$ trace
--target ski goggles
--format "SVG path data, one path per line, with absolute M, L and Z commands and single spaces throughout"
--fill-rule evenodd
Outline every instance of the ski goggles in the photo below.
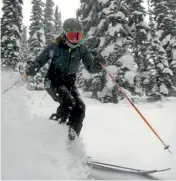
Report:
M 83 37 L 82 33 L 80 32 L 67 32 L 66 35 L 67 40 L 71 43 L 78 43 Z

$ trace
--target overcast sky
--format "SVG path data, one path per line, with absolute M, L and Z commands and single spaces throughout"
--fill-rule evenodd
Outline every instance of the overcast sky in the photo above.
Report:
M 76 11 L 80 6 L 80 0 L 53 0 L 56 6 L 57 4 L 60 10 L 61 10 L 62 20 L 63 21 L 68 18 L 72 17 L 76 17 Z M 25 25 L 29 25 L 29 21 L 31 10 L 31 1 L 33 0 L 23 0 L 24 2 L 23 14 L 24 18 L 24 23 Z M 43 2 L 46 2 L 46 0 L 43 0 Z
M 56 6 L 57 4 L 58 6 L 61 11 L 62 17 L 62 21 L 63 21 L 68 18 L 72 17 L 76 17 L 76 11 L 80 6 L 80 0 L 53 0 Z M 30 22 L 29 22 L 31 11 L 31 1 L 33 0 L 23 0 L 24 3 L 23 8 L 23 18 L 24 18 L 23 20 L 25 25 L 29 26 Z M 2 7 L 2 1 L 4 0 L 0 0 L 0 8 Z M 2 15 L 2 11 L 0 10 L 0 16 Z M 46 0 L 43 0 L 43 2 L 46 2 Z

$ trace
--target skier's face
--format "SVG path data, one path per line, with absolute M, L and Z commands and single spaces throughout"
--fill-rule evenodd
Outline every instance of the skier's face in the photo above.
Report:
M 67 32 L 66 35 L 67 40 L 71 43 L 75 44 L 79 42 L 82 38 L 83 37 L 81 32 Z

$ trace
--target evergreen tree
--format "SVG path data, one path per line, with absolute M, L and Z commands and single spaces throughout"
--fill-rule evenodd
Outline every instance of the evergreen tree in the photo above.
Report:
M 157 36 L 157 34 L 153 34 L 154 31 L 151 31 L 149 38 L 149 40 L 148 49 L 146 53 L 147 55 L 145 61 L 145 68 L 141 74 L 142 80 L 142 86 L 146 95 L 148 100 L 157 101 L 155 100 L 160 100 L 163 96 L 167 96 L 170 94 L 171 86 L 171 79 L 173 75 L 173 74 L 169 67 L 166 51 L 162 48 L 161 42 Z
M 22 17 L 23 19 L 22 12 L 22 8 L 23 0 L 13 0 L 15 1 L 8 0 L 4 0 L 3 2 L 3 6 L 2 11 L 3 9 L 3 15 L 1 21 L 1 55 L 2 63 L 1 61 L 2 66 L 8 68 L 8 67 L 11 68 L 15 69 L 17 65 L 21 60 L 20 53 L 20 45 L 22 30 Z
M 175 54 L 176 44 L 176 12 L 175 14 L 176 9 L 176 5 L 175 0 L 159 0 L 161 1 L 155 0 L 151 0 L 151 5 L 152 3 L 153 9 L 154 19 L 156 23 L 156 27 L 158 31 L 160 40 L 161 40 L 163 48 L 166 50 L 168 56 L 168 60 L 171 68 L 174 74 L 173 79 L 173 83 L 176 87 L 176 58 Z
M 145 15 L 145 11 L 141 4 L 142 4 L 142 0 L 135 0 L 130 1 L 126 0 L 128 4 L 130 10 L 129 23 L 130 30 L 133 35 L 134 42 L 133 43 L 133 50 L 135 62 L 138 64 L 138 77 L 136 77 L 137 84 L 141 87 L 142 86 L 143 91 L 140 93 L 144 93 L 147 97 L 149 99 L 154 101 L 155 100 L 161 99 L 162 96 L 168 96 L 170 92 L 171 84 L 172 71 L 169 69 L 169 65 L 167 59 L 167 55 L 165 51 L 162 47 L 162 44 L 157 35 L 157 30 L 154 25 L 154 21 L 151 8 L 149 6 L 149 28 L 144 19 Z M 150 1 L 147 2 L 150 4 Z
M 28 45 L 27 32 L 27 26 L 23 26 L 22 36 L 21 43 L 21 54 L 22 62 L 24 63 L 28 61 L 29 59 L 29 49 Z
M 32 60 L 34 60 L 39 54 L 43 49 L 45 45 L 44 27 L 43 24 L 43 9 L 42 9 L 44 5 L 42 2 L 42 0 L 32 0 L 32 8 L 31 17 L 30 19 L 31 23 L 29 29 L 29 45 L 30 51 L 32 55 Z
M 138 71 L 139 73 L 143 71 L 144 67 L 144 62 L 146 57 L 146 53 L 148 44 L 147 39 L 149 28 L 147 24 L 144 19 L 145 19 L 145 13 L 146 15 L 145 9 L 142 5 L 143 0 L 125 0 L 128 5 L 129 9 L 129 13 L 128 17 L 129 19 L 129 23 L 128 25 L 131 33 L 133 37 L 133 41 L 132 50 L 134 55 L 134 59 L 138 66 Z
M 151 32 L 154 28 L 154 18 L 151 4 L 151 0 L 147 0 L 148 8 L 149 21 L 149 25 Z
M 157 30 L 154 24 L 154 20 L 152 12 L 150 5 L 149 7 L 149 27 L 144 20 L 145 15 L 145 11 L 141 4 L 142 4 L 142 0 L 135 0 L 129 1 L 127 0 L 130 11 L 129 22 L 129 26 L 134 38 L 133 50 L 135 62 L 138 64 L 138 77 L 136 77 L 136 83 L 140 89 L 140 93 L 146 95 L 148 99 L 156 100 L 161 99 L 162 95 L 168 96 L 170 92 L 172 72 L 169 68 L 167 60 L 167 55 L 163 48 L 162 49 L 162 44 L 157 35 Z M 148 1 L 149 6 L 151 1 Z M 159 77 L 159 82 L 158 80 Z
M 119 73 L 124 81 L 123 85 L 128 89 L 133 90 L 130 88 L 134 86 L 133 75 L 132 81 L 127 78 L 127 74 L 132 71 L 132 67 L 129 67 L 122 71 L 124 68 L 123 62 L 118 61 L 121 57 L 127 53 L 131 45 L 132 38 L 128 29 L 128 18 L 129 10 L 127 5 L 124 0 L 112 0 L 106 1 L 100 0 L 98 1 L 94 0 L 90 1 L 82 0 L 81 3 L 81 9 L 77 12 L 82 21 L 85 29 L 85 33 L 87 37 L 87 42 L 86 40 L 87 45 L 91 51 L 94 56 L 102 56 L 106 61 L 106 65 L 110 66 L 110 70 L 116 71 L 112 73 L 119 79 Z M 118 102 L 117 98 L 118 96 L 114 96 L 114 86 L 108 86 L 109 84 L 108 78 L 106 77 L 104 71 L 99 75 L 94 75 L 95 81 L 92 77 L 92 81 L 87 81 L 88 83 L 92 82 L 92 86 L 91 84 L 90 88 L 92 92 L 94 88 L 99 87 L 95 90 L 101 92 L 97 95 L 103 102 L 107 102 L 108 99 L 111 102 Z M 111 65 L 113 65 L 116 67 L 111 68 Z
M 54 5 L 53 0 L 46 0 L 46 2 L 44 12 L 44 28 L 46 40 L 47 45 L 51 40 L 52 42 L 54 35 L 54 13 L 53 9 Z
M 30 56 L 30 60 L 35 60 L 36 58 L 41 52 L 44 49 L 45 45 L 44 27 L 43 24 L 43 9 L 42 9 L 44 5 L 42 1 L 43 0 L 32 0 L 32 8 L 31 17 L 30 19 L 31 23 L 29 29 L 29 41 L 28 39 L 29 44 Z M 41 86 L 39 87 L 38 85 L 42 85 L 43 79 L 45 72 L 43 69 L 34 77 L 31 77 L 29 83 L 29 88 L 32 89 L 38 89 L 43 87 Z M 37 81 L 36 79 L 37 76 Z
M 54 17 L 54 34 L 56 38 L 61 32 L 62 30 L 61 12 L 58 11 L 58 6 L 56 6 Z

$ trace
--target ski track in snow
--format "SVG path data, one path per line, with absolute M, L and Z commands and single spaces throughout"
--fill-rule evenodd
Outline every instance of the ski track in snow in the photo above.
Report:
M 173 154 L 163 149 L 163 146 L 143 121 L 131 107 L 126 100 L 118 104 L 103 104 L 97 101 L 85 97 L 84 100 L 86 104 L 86 116 L 81 134 L 82 142 L 79 140 L 76 142 L 78 146 L 73 146 L 71 152 L 67 148 L 67 127 L 58 125 L 55 121 L 48 120 L 49 115 L 56 111 L 57 105 L 45 91 L 27 91 L 22 84 L 18 84 L 1 97 L 2 109 L 2 116 L 1 127 L 2 135 L 1 143 L 2 179 L 11 179 L 15 180 L 24 179 L 50 179 L 86 179 L 89 172 L 97 179 L 139 179 L 134 176 L 128 176 L 102 171 L 90 170 L 81 164 L 87 154 L 92 157 L 95 161 L 100 161 L 112 164 L 142 169 L 158 169 L 171 168 L 173 170 L 152 175 L 159 179 L 176 179 L 176 143 L 174 138 L 176 137 L 176 117 L 174 113 L 176 105 L 176 99 L 172 98 L 168 101 L 156 103 L 139 103 L 137 106 L 145 116 L 165 142 L 170 145 L 170 148 Z M 19 79 L 19 75 L 2 72 L 2 91 Z M 86 152 L 84 151 L 85 146 Z

